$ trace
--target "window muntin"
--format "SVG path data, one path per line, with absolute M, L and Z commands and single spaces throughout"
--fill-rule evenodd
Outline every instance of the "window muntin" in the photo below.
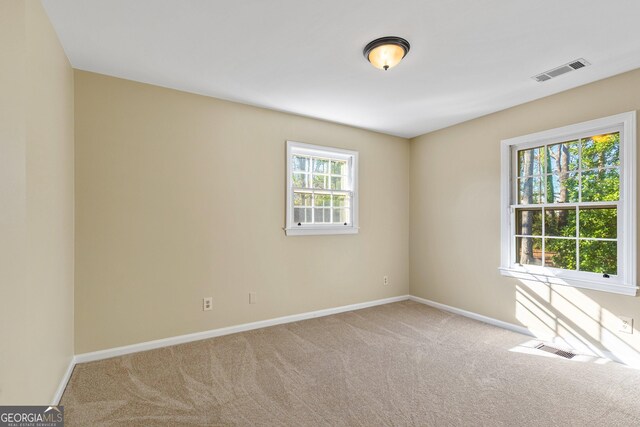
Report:
M 636 202 L 636 113 L 633 111 L 586 122 L 503 140 L 501 152 L 501 260 L 499 271 L 504 275 L 554 285 L 564 285 L 636 296 L 637 231 Z
M 620 196 L 620 130 L 600 133 L 572 140 L 544 144 L 534 147 L 521 148 L 513 147 L 518 174 L 514 179 L 517 203 L 513 207 L 516 220 L 514 262 L 521 265 L 533 265 L 614 276 L 618 273 L 618 233 L 617 220 Z
M 287 221 L 286 228 L 287 234 L 340 234 L 357 232 L 357 152 L 287 141 L 287 177 Z

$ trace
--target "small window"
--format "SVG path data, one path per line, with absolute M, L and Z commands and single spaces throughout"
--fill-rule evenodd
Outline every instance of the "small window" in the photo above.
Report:
M 287 141 L 287 184 L 286 235 L 341 234 L 354 234 L 358 232 L 357 221 L 358 210 L 357 183 L 358 152 Z
M 555 284 L 560 284 L 632 295 L 636 294 L 635 140 L 635 113 L 629 113 L 503 141 L 503 177 L 502 262 L 501 271 L 505 274 Z

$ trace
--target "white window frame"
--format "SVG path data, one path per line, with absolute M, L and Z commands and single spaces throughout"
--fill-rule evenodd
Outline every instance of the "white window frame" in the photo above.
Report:
M 286 222 L 285 231 L 287 236 L 317 235 L 357 234 L 359 230 L 358 225 L 358 151 L 308 144 L 294 141 L 286 141 L 286 171 L 287 175 L 286 180 Z M 348 225 L 332 224 L 307 224 L 297 225 L 293 220 L 294 215 L 292 175 L 293 155 L 308 155 L 335 159 L 346 160 L 349 165 L 348 179 L 350 183 L 350 210 L 351 220 Z
M 636 112 L 633 111 L 594 120 L 504 140 L 501 141 L 501 263 L 499 270 L 502 275 L 554 285 L 563 285 L 635 296 L 638 289 L 636 282 L 637 235 L 636 198 Z M 564 142 L 613 130 L 620 131 L 620 199 L 618 203 L 618 274 L 605 279 L 602 274 L 530 265 L 521 265 L 515 262 L 515 217 L 516 193 L 513 182 L 517 167 L 515 163 L 515 153 L 519 150 L 542 145 Z

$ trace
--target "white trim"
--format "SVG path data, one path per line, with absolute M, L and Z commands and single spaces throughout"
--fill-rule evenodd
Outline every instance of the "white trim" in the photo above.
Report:
M 275 318 L 205 331 L 145 342 L 124 346 L 87 353 L 79 354 L 75 356 L 75 363 L 83 363 L 105 359 L 128 354 L 191 342 L 211 338 L 293 322 L 336 314 L 396 302 L 403 301 L 409 299 L 409 294 L 399 296 L 342 306 Z
M 60 401 L 70 379 L 74 368 L 77 362 L 76 362 L 75 356 L 70 359 L 69 364 L 66 370 L 56 391 L 52 400 L 51 405 L 55 406 L 59 405 Z
M 319 227 L 291 228 L 285 229 L 287 236 L 317 235 L 327 235 L 350 234 L 358 234 L 359 230 L 358 228 L 345 226 L 341 228 L 338 226 L 323 227 L 319 226 Z
M 358 220 L 358 159 L 359 153 L 356 151 L 324 146 L 313 145 L 294 141 L 286 140 L 286 191 L 285 224 L 284 231 L 287 236 L 317 235 L 348 234 L 355 234 L 359 233 Z M 350 193 L 350 210 L 351 220 L 349 225 L 331 224 L 318 224 L 294 226 L 293 219 L 293 191 L 291 179 L 292 175 L 292 160 L 293 151 L 306 155 L 332 158 L 350 161 L 348 178 L 350 183 L 350 189 L 345 191 L 345 193 Z M 331 170 L 328 175 L 331 176 Z
M 124 355 L 196 341 L 272 326 L 289 323 L 351 311 L 402 301 L 409 300 L 505 329 L 528 336 L 537 337 L 534 333 L 525 327 L 447 305 L 412 295 L 403 295 L 394 297 L 309 312 L 227 327 L 151 341 L 76 355 L 72 358 L 67 369 L 53 398 L 52 405 L 58 405 L 76 364 L 101 360 Z M 607 357 L 613 360 L 618 360 L 609 350 L 599 350 Z
M 469 318 L 515 332 L 529 336 L 535 336 L 533 332 L 523 326 L 517 325 L 486 316 L 454 307 L 426 299 L 411 295 L 408 297 L 412 301 L 433 307 L 438 309 Z
M 503 268 L 510 266 L 511 262 L 510 258 L 511 250 L 511 237 L 515 231 L 515 226 L 512 222 L 511 217 L 511 185 L 512 165 L 511 144 L 508 143 L 509 140 L 503 140 L 501 143 L 501 172 L 500 183 L 501 187 L 500 196 L 501 201 L 500 220 L 501 260 L 500 266 Z
M 606 283 L 599 281 L 592 281 L 587 279 L 571 278 L 566 278 L 562 277 L 561 273 L 556 274 L 531 271 L 527 271 L 525 266 L 520 268 L 499 268 L 499 272 L 504 276 L 513 277 L 524 280 L 529 280 L 550 285 L 557 285 L 568 286 L 586 289 L 597 290 L 624 295 L 633 296 L 637 294 L 638 287 L 628 284 L 614 282 Z M 550 270 L 544 268 L 538 267 L 539 271 Z
M 287 148 L 294 148 L 298 151 L 309 155 L 322 157 L 327 154 L 328 150 L 333 155 L 330 157 L 342 158 L 343 160 L 347 160 L 351 157 L 358 154 L 357 151 L 345 149 L 311 144 L 299 142 L 297 141 L 287 140 Z
M 636 183 L 636 147 L 637 143 L 636 126 L 636 111 L 626 113 L 626 118 L 623 122 L 623 130 L 626 142 L 630 142 L 624 144 L 621 161 L 623 170 L 621 180 L 622 187 L 621 192 L 621 197 L 623 200 L 622 219 L 619 219 L 622 223 L 624 234 L 621 238 L 622 249 L 622 258 L 621 262 L 625 269 L 625 280 L 635 286 L 637 282 L 637 229 L 636 196 L 637 192 Z
M 500 238 L 501 244 L 500 271 L 503 275 L 534 280 L 549 284 L 557 284 L 635 296 L 637 292 L 637 268 L 636 264 L 637 242 L 636 189 L 636 112 L 632 111 L 585 122 L 508 139 L 501 140 L 501 183 Z M 524 267 L 514 263 L 514 238 L 515 226 L 514 221 L 512 181 L 514 166 L 512 147 L 530 147 L 559 142 L 595 134 L 604 130 L 609 130 L 614 127 L 618 127 L 621 133 L 620 144 L 620 157 L 621 185 L 620 201 L 612 203 L 618 205 L 618 276 L 605 279 L 594 273 L 580 272 L 543 268 Z M 535 207 L 548 206 L 546 203 Z
M 622 124 L 629 120 L 635 121 L 635 111 L 632 111 L 570 125 L 516 137 L 502 140 L 502 144 L 507 146 L 529 144 L 533 146 L 544 143 L 564 142 L 567 138 L 572 139 L 580 136 L 584 137 L 610 127 Z M 625 132 L 631 130 L 625 127 Z

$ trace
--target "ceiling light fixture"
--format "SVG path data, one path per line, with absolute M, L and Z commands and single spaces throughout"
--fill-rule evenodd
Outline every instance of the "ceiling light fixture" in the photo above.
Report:
M 393 36 L 387 36 L 372 41 L 365 46 L 363 53 L 366 58 L 375 68 L 387 70 L 397 65 L 406 55 L 410 49 L 410 45 L 408 41 L 402 38 Z

